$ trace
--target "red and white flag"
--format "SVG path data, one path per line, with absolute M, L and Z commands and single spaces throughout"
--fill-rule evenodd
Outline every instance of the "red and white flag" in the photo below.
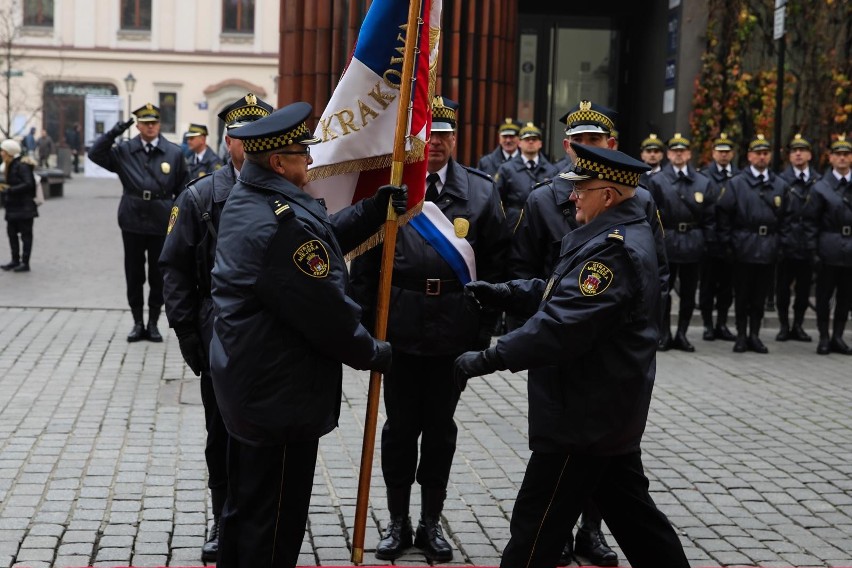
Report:
M 374 0 L 363 22 L 353 54 L 320 120 L 315 135 L 323 141 L 312 148 L 313 164 L 309 172 L 310 180 L 304 190 L 313 196 L 324 199 L 329 213 L 333 213 L 374 193 L 379 186 L 389 183 L 402 75 L 402 65 L 410 0 Z M 408 206 L 410 215 L 418 212 L 424 197 L 428 143 L 431 124 L 431 102 L 435 84 L 442 0 L 422 0 L 420 33 L 406 140 L 406 153 L 403 181 L 409 188 Z

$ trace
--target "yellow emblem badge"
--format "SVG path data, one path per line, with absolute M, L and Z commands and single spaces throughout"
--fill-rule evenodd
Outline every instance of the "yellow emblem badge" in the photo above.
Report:
M 703 203 L 704 199 L 704 194 L 700 192 L 695 192 L 694 195 L 695 202 L 700 204 Z
M 170 215 L 167 230 L 167 236 L 171 232 L 175 224 L 178 217 L 179 212 L 179 208 L 177 206 L 173 206 Z
M 161 170 L 163 174 L 169 174 L 171 170 L 170 164 L 166 162 L 162 162 L 161 165 Z
M 453 221 L 454 231 L 455 229 L 455 235 L 460 238 L 463 238 L 467 236 L 469 231 L 469 221 L 464 218 L 455 218 Z
M 294 263 L 301 271 L 309 276 L 317 278 L 323 278 L 327 276 L 329 271 L 329 256 L 323 244 L 318 240 L 314 239 L 307 242 L 298 247 L 293 256 Z
M 584 296 L 593 296 L 604 292 L 610 285 L 613 281 L 614 275 L 610 269 L 602 263 L 597 261 L 588 261 L 584 266 L 579 275 L 579 289 Z
M 776 207 L 777 208 L 781 206 L 782 200 L 781 196 L 775 196 L 774 199 L 774 203 Z

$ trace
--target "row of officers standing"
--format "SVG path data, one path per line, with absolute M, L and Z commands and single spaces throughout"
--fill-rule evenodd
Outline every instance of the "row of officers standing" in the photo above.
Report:
M 830 143 L 830 167 L 823 176 L 811 167 L 812 145 L 802 134 L 796 134 L 787 145 L 789 164 L 779 175 L 770 170 L 771 143 L 760 133 L 747 146 L 748 167 L 740 170 L 733 164 L 736 145 L 724 132 L 713 143 L 713 161 L 699 171 L 691 163 L 690 140 L 678 132 L 666 141 L 652 133 L 640 145 L 641 160 L 651 167 L 639 183 L 650 191 L 659 212 L 669 269 L 670 290 L 676 290 L 680 300 L 675 328 L 672 324 L 670 292 L 665 300 L 660 350 L 676 349 L 691 352 L 695 349 L 686 334 L 697 302 L 704 326 L 703 339 L 734 341 L 733 351 L 769 352 L 759 335 L 767 304 L 777 306 L 780 328 L 776 340 L 813 341 L 802 326 L 816 274 L 817 352 L 852 355 L 852 348 L 842 339 L 852 299 L 852 187 L 850 175 L 852 145 L 842 134 Z M 480 159 L 479 168 L 494 176 L 507 216 L 515 229 L 509 271 L 520 277 L 530 274 L 521 257 L 536 258 L 537 219 L 524 218 L 524 213 L 542 217 L 537 205 L 548 191 L 558 196 L 558 172 L 572 165 L 568 155 L 554 165 L 540 152 L 542 132 L 530 122 L 521 127 L 508 118 L 499 127 L 500 146 Z M 568 139 L 617 147 L 616 130 L 604 131 L 615 123 L 616 112 L 589 102 L 582 103 L 590 117 L 596 113 L 601 132 L 568 134 Z M 573 207 L 562 192 L 564 223 L 557 209 L 553 208 L 554 243 L 561 230 L 570 229 Z M 728 327 L 728 312 L 734 304 L 736 335 Z M 564 123 L 582 112 L 578 106 L 560 119 Z
M 141 326 L 142 272 L 127 280 L 135 327 L 129 338 L 153 339 L 164 287 L 166 312 L 188 366 L 200 377 L 208 434 L 206 453 L 214 520 L 201 556 L 222 566 L 295 566 L 305 530 L 319 438 L 336 427 L 340 411 L 342 366 L 383 371 L 386 419 L 382 432 L 382 468 L 390 516 L 375 555 L 393 560 L 415 545 L 433 562 L 451 561 L 454 553 L 441 521 L 457 436 L 454 414 L 467 378 L 500 370 L 530 368 L 531 462 L 512 518 L 512 538 L 503 565 L 514 566 L 522 558 L 546 568 L 580 557 L 603 567 L 619 563 L 600 529 L 604 517 L 633 566 L 688 565 L 675 533 L 649 497 L 639 451 L 653 385 L 653 355 L 659 336 L 659 317 L 674 280 L 684 282 L 683 270 L 668 236 L 694 231 L 704 219 L 670 221 L 665 200 L 654 198 L 656 173 L 641 187 L 639 174 L 651 168 L 615 150 L 615 112 L 584 100 L 565 115 L 564 161 L 550 165 L 541 153 L 541 131 L 530 125 L 510 133 L 511 120 L 501 129 L 500 166 L 493 176 L 454 161 L 458 104 L 443 97 L 435 97 L 424 214 L 435 230 L 414 221 L 400 228 L 395 256 L 387 343 L 369 337 L 377 280 L 378 251 L 359 256 L 347 271 L 344 254 L 368 238 L 383 222 L 389 205 L 399 213 L 406 211 L 406 188 L 384 185 L 372 197 L 332 215 L 303 190 L 311 160 L 310 106 L 300 102 L 277 110 L 248 93 L 221 113 L 232 162 L 189 185 L 179 150 L 158 134 L 159 110 L 149 104 L 136 112 L 141 135 L 113 147 L 113 142 L 131 123 L 120 123 L 93 147 L 90 158 L 118 172 L 125 190 L 119 211 L 128 265 L 149 262 L 149 327 Z M 748 226 L 732 214 L 721 258 L 734 273 L 738 233 Z M 502 310 L 518 329 L 491 346 L 491 333 Z M 420 485 L 420 519 L 415 530 L 409 516 L 413 483 Z M 561 495 L 556 518 L 543 491 L 551 486 Z M 777 226 L 784 201 L 769 197 Z M 756 235 L 777 235 L 761 217 Z M 757 207 L 743 196 L 729 211 Z M 510 305 L 512 296 L 525 297 L 523 310 Z M 685 193 L 704 209 L 711 200 Z M 511 158 L 520 136 L 522 160 Z M 553 394 L 561 390 L 565 405 L 554 405 Z M 583 512 L 575 541 L 570 527 Z M 583 368 L 598 370 L 593 386 Z M 719 190 L 719 205 L 735 190 Z M 536 537 L 546 524 L 546 546 Z M 514 150 L 501 144 L 514 136 Z M 693 184 L 700 176 L 686 166 Z M 563 484 L 558 471 L 572 472 Z M 509 287 L 502 280 L 526 281 Z

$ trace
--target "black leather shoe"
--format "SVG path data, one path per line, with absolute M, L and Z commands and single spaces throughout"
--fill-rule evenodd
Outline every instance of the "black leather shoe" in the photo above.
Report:
M 133 327 L 131 332 L 128 334 L 127 339 L 128 342 L 137 342 L 143 340 L 147 338 L 147 333 L 144 326 L 142 322 L 136 322 Z
M 147 328 L 147 339 L 152 342 L 162 342 L 163 338 L 158 329 L 156 323 L 149 322 Z
M 15 261 L 13 260 L 8 263 L 1 266 L 0 265 L 0 269 L 4 270 L 5 271 L 9 271 L 14 269 L 20 265 L 20 261 Z
M 208 539 L 202 547 L 201 560 L 205 562 L 214 562 L 217 560 L 218 550 L 219 517 L 215 517 L 209 534 Z
M 416 531 L 414 542 L 414 546 L 422 550 L 426 558 L 434 562 L 447 562 L 453 559 L 452 548 L 444 537 L 439 519 L 435 518 L 421 518 Z
M 768 348 L 764 345 L 758 336 L 753 335 L 748 338 L 748 346 L 750 350 L 757 353 L 766 354 L 769 352 Z
M 846 355 L 852 355 L 852 349 L 843 341 L 842 337 L 834 336 L 830 341 L 830 351 L 834 353 L 838 353 Z
M 672 347 L 675 349 L 687 352 L 694 352 L 695 350 L 694 346 L 689 342 L 684 333 L 678 332 L 675 336 L 672 343 Z
M 672 336 L 669 330 L 666 330 L 660 338 L 658 344 L 657 351 L 667 351 L 672 348 Z
M 820 337 L 817 348 L 817 353 L 821 355 L 826 355 L 831 352 L 830 339 L 826 336 L 822 336 L 824 337 Z
M 744 336 L 738 336 L 733 347 L 733 352 L 739 353 L 743 353 L 747 351 L 748 345 L 748 339 Z
M 787 341 L 790 337 L 790 333 L 789 326 L 785 325 L 781 325 L 780 329 L 775 339 L 776 341 L 783 342 Z
M 801 326 L 794 324 L 791 330 L 790 338 L 796 341 L 805 342 L 812 342 L 811 336 L 805 332 Z
M 590 530 L 579 528 L 576 535 L 574 549 L 576 555 L 584 557 L 591 565 L 608 567 L 618 565 L 618 556 L 608 545 L 601 530 Z
M 557 566 L 567 566 L 572 563 L 574 559 L 573 550 L 573 538 L 570 534 L 568 540 L 565 545 L 558 561 Z
M 726 341 L 736 341 L 736 337 L 729 329 L 726 325 L 722 324 L 717 326 L 714 331 L 716 339 L 720 339 Z
M 410 518 L 406 517 L 392 517 L 380 542 L 378 543 L 375 554 L 376 558 L 382 560 L 395 560 L 404 554 L 408 548 L 412 547 L 413 543 L 413 531 Z
M 20 273 L 21 272 L 28 272 L 30 271 L 30 267 L 28 263 L 22 263 L 12 269 L 12 272 Z
M 702 338 L 706 341 L 713 341 L 716 339 L 714 330 L 713 328 L 709 326 L 705 326 L 704 329 Z

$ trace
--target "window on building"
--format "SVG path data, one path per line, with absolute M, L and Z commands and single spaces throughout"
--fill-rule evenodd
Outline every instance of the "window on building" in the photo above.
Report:
M 223 27 L 222 31 L 228 33 L 245 33 L 249 34 L 254 33 L 254 24 L 255 0 L 223 0 Z
M 24 0 L 23 5 L 23 22 L 25 26 L 53 27 L 54 23 L 54 0 Z
M 176 132 L 176 119 L 177 97 L 177 93 L 173 92 L 159 92 L 159 99 L 161 131 L 172 133 Z
M 151 0 L 121 0 L 121 29 L 126 30 L 136 30 L 151 31 Z

